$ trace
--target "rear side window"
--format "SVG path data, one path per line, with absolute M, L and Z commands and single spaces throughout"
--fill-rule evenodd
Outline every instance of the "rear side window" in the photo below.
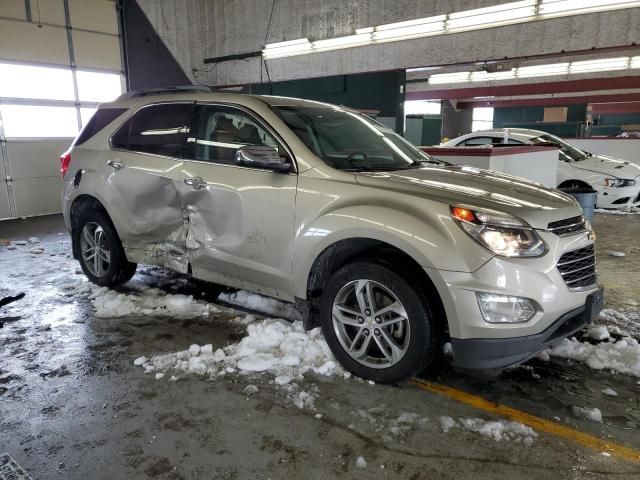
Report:
M 74 142 L 74 146 L 81 145 L 94 136 L 123 113 L 127 111 L 127 108 L 102 108 L 97 110 L 82 130 L 81 132 Z
M 193 103 L 169 103 L 144 107 L 134 114 L 116 133 L 110 141 L 113 148 L 173 157 L 184 158 L 186 149 L 186 143 L 190 128 L 191 117 L 194 105 Z
M 474 137 L 466 140 L 460 144 L 457 145 L 459 146 L 462 144 L 466 146 L 492 145 L 494 140 L 490 137 Z

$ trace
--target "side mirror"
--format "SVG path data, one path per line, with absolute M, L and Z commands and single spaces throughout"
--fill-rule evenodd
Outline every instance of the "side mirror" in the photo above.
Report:
M 239 148 L 236 152 L 235 157 L 235 161 L 237 165 L 270 170 L 277 172 L 289 172 L 291 168 L 291 163 L 287 159 L 280 156 L 278 150 L 274 147 L 262 145 L 247 145 Z

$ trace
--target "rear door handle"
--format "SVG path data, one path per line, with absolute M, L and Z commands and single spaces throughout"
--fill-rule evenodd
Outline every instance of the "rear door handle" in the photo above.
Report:
M 185 178 L 184 181 L 185 184 L 192 187 L 194 189 L 198 190 L 203 189 L 207 187 L 207 183 L 200 177 L 191 177 L 189 178 Z
M 107 160 L 106 163 L 106 165 L 112 167 L 113 169 L 117 171 L 122 169 L 125 165 L 121 162 L 116 160 Z

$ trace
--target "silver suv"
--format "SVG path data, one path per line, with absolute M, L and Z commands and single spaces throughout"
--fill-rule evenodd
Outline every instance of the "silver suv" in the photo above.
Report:
M 562 193 L 518 178 L 464 166 L 449 166 L 431 159 L 395 133 L 358 111 L 317 102 L 279 97 L 205 93 L 196 89 L 130 93 L 100 108 L 61 159 L 63 215 L 73 238 L 73 253 L 91 282 L 110 287 L 131 279 L 138 263 L 164 266 L 215 284 L 241 288 L 297 303 L 307 328 L 321 326 L 331 350 L 346 369 L 367 379 L 389 383 L 423 371 L 436 360 L 450 337 L 455 368 L 495 372 L 528 359 L 545 347 L 576 332 L 595 317 L 602 306 L 602 292 L 597 286 L 593 234 L 574 199 Z

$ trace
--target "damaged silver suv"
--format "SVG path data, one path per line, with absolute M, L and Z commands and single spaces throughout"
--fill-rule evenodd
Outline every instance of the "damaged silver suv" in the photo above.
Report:
M 362 377 L 381 382 L 395 381 L 418 373 L 433 364 L 450 338 L 455 368 L 495 372 L 528 359 L 547 346 L 580 330 L 598 314 L 604 300 L 597 284 L 593 233 L 574 200 L 561 192 L 511 176 L 436 162 L 387 128 L 355 110 L 316 102 L 278 97 L 206 93 L 195 89 L 129 93 L 101 107 L 61 159 L 63 215 L 73 238 L 73 252 L 87 277 L 95 284 L 113 286 L 131 279 L 138 263 L 160 265 L 217 284 L 246 289 L 297 303 L 307 328 L 321 326 L 331 350 L 346 369 Z

